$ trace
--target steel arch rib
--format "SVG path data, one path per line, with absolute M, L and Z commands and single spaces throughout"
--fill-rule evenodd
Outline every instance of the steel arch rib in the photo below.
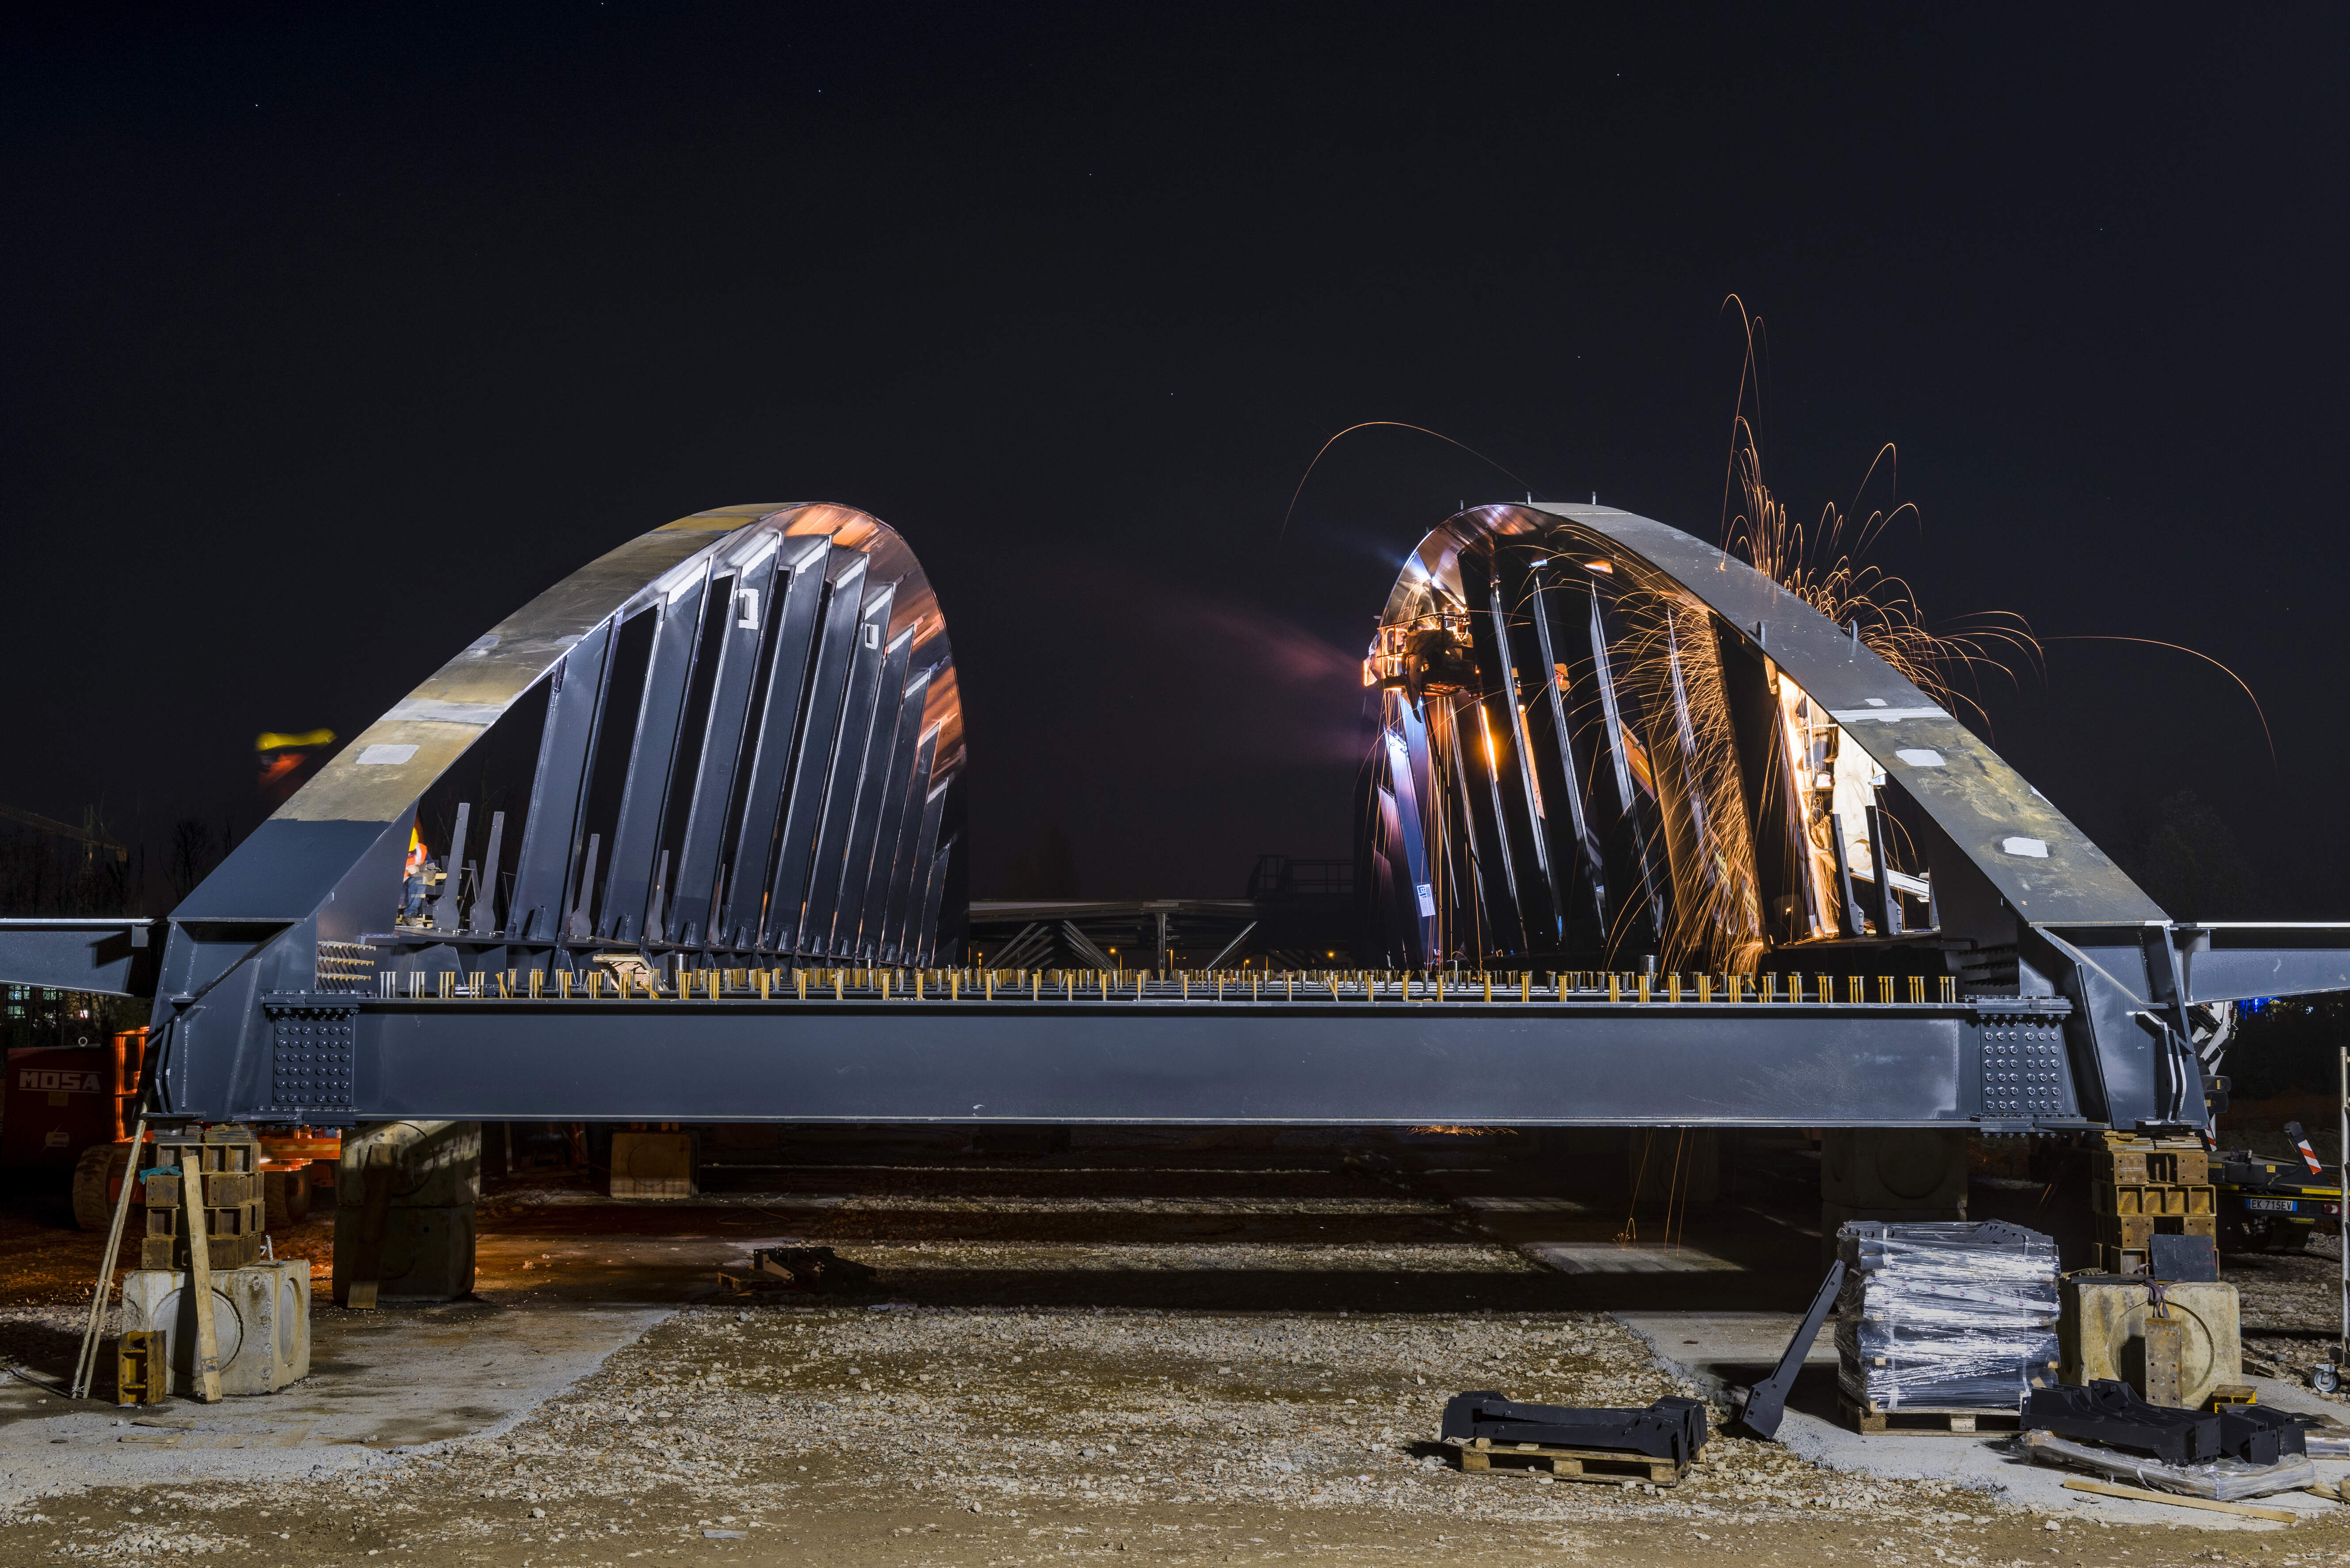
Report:
M 853 556 L 864 575 L 890 584 L 889 620 L 874 633 L 900 648 L 906 701 L 920 704 L 924 747 L 894 759 L 907 776 L 871 787 L 862 808 L 879 819 L 889 799 L 925 798 L 955 784 L 963 763 L 962 724 L 946 630 L 936 596 L 905 541 L 869 514 L 836 504 L 788 504 L 714 507 L 651 530 L 573 572 L 469 645 L 352 741 L 239 846 L 175 910 L 162 986 L 193 996 L 254 952 L 268 928 L 299 924 L 311 940 L 357 941 L 390 926 L 400 887 L 399 859 L 420 799 L 534 688 L 548 688 L 548 711 L 519 852 L 515 895 L 498 922 L 469 921 L 466 933 L 550 947 L 572 939 L 562 922 L 588 880 L 580 839 L 596 747 L 617 694 L 610 690 L 616 633 L 633 616 L 684 612 L 739 619 L 724 657 L 773 659 L 783 684 L 753 711 L 745 680 L 711 680 L 713 729 L 692 759 L 676 756 L 677 735 L 628 740 L 629 791 L 644 793 L 648 829 L 627 844 L 603 843 L 602 885 L 621 890 L 622 911 L 656 867 L 659 845 L 674 835 L 687 846 L 669 880 L 702 904 L 667 933 L 632 930 L 639 940 L 675 935 L 690 922 L 703 948 L 745 947 L 758 925 L 775 839 L 794 784 L 778 755 L 794 748 L 829 749 L 828 731 L 809 741 L 801 694 L 804 649 L 786 647 L 772 571 Z M 935 950 L 937 898 L 900 905 L 899 925 L 866 927 L 906 961 Z M 869 855 L 905 853 L 928 871 L 939 851 L 900 830 L 885 845 L 863 836 Z M 855 602 L 836 613 L 806 596 L 792 604 L 792 635 L 805 638 L 818 618 L 857 616 Z M 762 600 L 704 605 L 715 584 L 766 583 Z M 720 814 L 737 836 L 720 886 Z M 206 943 L 185 934 L 242 931 L 239 940 Z M 279 957 L 297 966 L 305 945 L 296 940 Z M 859 886 L 896 875 L 864 867 Z M 686 779 L 682 794 L 665 798 L 673 774 Z M 685 628 L 685 644 L 719 644 Z M 818 730 L 849 716 L 817 715 Z M 777 798 L 744 799 L 754 787 Z M 691 670 L 672 674 L 681 692 Z
M 1627 556 L 1704 604 L 1743 642 L 1766 656 L 1830 712 L 1846 732 L 1896 779 L 2024 919 L 2034 923 L 2161 921 L 2168 917 L 2104 852 L 1971 731 L 1870 649 L 1750 565 L 1661 522 L 1612 508 L 1541 503 L 1523 510 L 1560 519 L 1621 560 Z M 2044 844 L 2046 858 L 2017 857 L 2001 847 L 2011 837 Z M 1918 767 L 1901 758 L 1902 752 L 1936 752 L 1943 765 Z
M 1782 898 L 1815 902 L 1810 869 L 1787 877 L 1776 862 L 1819 847 L 1804 838 L 1817 808 L 1799 810 L 1793 831 L 1765 808 L 1798 771 L 1779 731 L 1730 696 L 1748 668 L 1766 706 L 1792 681 L 1796 697 L 1902 791 L 1958 853 L 1933 855 L 1947 887 L 1964 880 L 1967 934 L 1992 946 L 2015 942 L 2014 925 L 2161 922 L 2166 916 L 2090 839 L 1947 710 L 1863 643 L 1755 568 L 1671 526 L 1615 508 L 1530 503 L 1471 508 L 1423 538 L 1391 591 L 1364 679 L 1383 689 L 1389 733 L 1426 705 L 1482 715 L 1498 702 L 1508 713 L 1473 727 L 1470 759 L 1494 807 L 1474 832 L 1507 830 L 1551 852 L 1550 888 L 1606 887 L 1607 941 L 1534 939 L 1552 913 L 1523 865 L 1513 877 L 1507 855 L 1482 896 L 1506 912 L 1485 955 L 1551 953 L 1577 967 L 1614 961 L 1668 859 L 1682 956 L 1701 900 L 1743 876 L 1719 901 L 1752 910 L 1751 936 L 1715 930 L 1694 967 L 1725 969 L 1734 941 L 1820 940 L 1820 921 L 1796 922 Z M 1568 800 L 1544 799 L 1525 715 L 1539 702 L 1565 738 L 1580 724 L 1592 742 L 1590 763 L 1552 776 Z M 1659 690 L 1639 700 L 1622 689 L 1628 654 L 1609 652 L 1601 607 L 1640 601 L 1652 626 L 1632 642 Z M 1608 875 L 1592 816 L 1621 819 L 1610 840 L 1632 846 L 1628 874 Z M 1694 732 L 1687 674 L 1693 665 L 1709 670 L 1720 701 Z M 1743 774 L 1745 810 L 1720 814 L 1721 781 Z M 1571 576 L 1591 607 L 1588 618 L 1554 604 Z M 1562 659 L 1553 648 L 1587 618 L 1590 644 Z M 1533 587 L 1504 603 L 1496 585 L 1521 579 Z M 1830 936 L 1860 937 L 1856 919 L 1838 919 Z M 1610 774 L 1617 784 L 1605 812 L 1598 784 Z M 1396 926 L 1394 945 L 1417 948 L 1414 933 Z M 1624 767 L 1627 752 L 1637 757 L 1638 792 Z M 1517 623 L 1530 617 L 1538 635 L 1518 639 Z M 1880 919 L 1873 940 L 1903 934 Z M 1428 819 L 1432 836 L 1451 831 L 1446 821 Z M 1739 648 L 1738 672 L 1721 662 Z

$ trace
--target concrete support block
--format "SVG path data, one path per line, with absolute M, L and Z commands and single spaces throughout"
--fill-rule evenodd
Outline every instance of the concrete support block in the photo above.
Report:
M 479 1122 L 399 1122 L 369 1124 L 343 1138 L 336 1196 L 339 1207 L 357 1209 L 365 1205 L 366 1170 L 378 1158 L 390 1162 L 389 1202 L 392 1207 L 450 1208 L 475 1203 L 480 1196 L 482 1136 Z
M 286 1261 L 213 1272 L 214 1331 L 223 1392 L 228 1396 L 271 1394 L 307 1376 L 310 1368 L 310 1280 L 307 1262 Z M 123 1331 L 161 1331 L 165 1336 L 165 1359 L 172 1393 L 192 1394 L 196 1336 L 195 1303 L 182 1271 L 133 1270 L 123 1279 Z
M 1918 1222 L 1967 1219 L 1969 1133 L 1961 1129 L 1829 1128 L 1822 1136 L 1822 1267 L 1834 1258 L 1837 1227 L 1852 1221 Z
M 1967 1191 L 1969 1134 L 1961 1129 L 1831 1128 L 1824 1132 L 1822 1148 L 1822 1201 L 1872 1210 L 1956 1209 L 1962 1219 Z
M 453 1301 L 473 1293 L 475 1277 L 475 1213 L 473 1204 L 440 1208 L 392 1207 L 384 1211 L 380 1262 L 374 1272 L 380 1301 Z M 361 1236 L 367 1217 L 364 1209 L 338 1206 L 335 1213 L 334 1260 L 334 1295 L 338 1303 L 348 1302 L 349 1285 L 358 1276 L 362 1260 Z
M 610 1195 L 615 1198 L 660 1199 L 697 1197 L 693 1134 L 683 1132 L 617 1132 L 612 1135 L 610 1160 Z
M 2170 1394 L 2172 1375 L 2167 1355 L 2148 1357 L 2147 1325 L 2151 1314 L 2145 1277 L 2076 1273 L 2064 1278 L 2060 1297 L 2059 1340 L 2062 1380 L 2068 1385 L 2109 1378 L 2129 1383 L 2152 1403 L 2158 1392 Z M 2180 1282 L 2164 1287 L 2173 1330 L 2162 1337 L 2176 1339 L 2176 1405 L 2199 1409 L 2217 1386 L 2242 1381 L 2240 1304 L 2236 1285 L 2216 1282 Z

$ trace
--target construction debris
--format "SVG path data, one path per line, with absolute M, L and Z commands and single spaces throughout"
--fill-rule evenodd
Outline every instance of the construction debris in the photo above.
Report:
M 1440 1428 L 1441 1439 L 1482 1449 L 1545 1448 L 1619 1456 L 1636 1453 L 1682 1466 L 1701 1452 L 1708 1435 L 1707 1408 L 1703 1401 L 1678 1397 L 1661 1397 L 1644 1409 L 1589 1408 L 1515 1403 L 1495 1391 L 1471 1391 L 1455 1396 L 1446 1407 Z
M 2075 1478 L 2064 1482 L 2067 1490 L 2136 1501 L 2258 1518 L 2282 1523 L 2296 1523 L 2302 1516 L 2291 1511 L 2263 1507 L 2226 1501 L 2217 1501 Z
M 2277 1409 L 2244 1403 L 2222 1405 L 2216 1408 L 2222 1420 L 2221 1444 L 2227 1456 L 2253 1465 L 2271 1465 L 2286 1457 L 2308 1455 L 2305 1421 L 2314 1418 L 2298 1417 Z
M 2306 1455 L 2297 1454 L 2263 1465 L 2231 1458 L 2189 1465 L 2167 1464 L 2105 1447 L 2075 1441 L 2043 1430 L 2030 1430 L 2019 1438 L 2025 1451 L 2037 1460 L 2092 1470 L 2105 1476 L 2133 1481 L 2168 1492 L 2223 1501 L 2307 1489 L 2317 1480 L 2314 1467 Z
M 754 1250 L 751 1262 L 752 1277 L 748 1280 L 723 1273 L 721 1278 L 735 1284 L 740 1294 L 754 1289 L 795 1288 L 823 1293 L 837 1293 L 867 1289 L 877 1276 L 877 1271 L 863 1263 L 837 1256 L 830 1247 L 778 1247 Z
M 2181 1466 L 2217 1460 L 2223 1452 L 2221 1415 L 2147 1404 L 2126 1383 L 2101 1379 L 2084 1386 L 2068 1386 L 2033 1390 L 2023 1408 L 2027 1428 L 2153 1456 L 2164 1464 Z
M 1835 1303 L 1847 1272 L 1847 1264 L 1840 1259 L 1832 1264 L 1829 1272 L 1771 1376 L 1747 1391 L 1739 1411 L 1739 1420 L 1756 1435 L 1765 1438 L 1774 1438 L 1783 1415 L 1785 1400 L 1831 1306 Z

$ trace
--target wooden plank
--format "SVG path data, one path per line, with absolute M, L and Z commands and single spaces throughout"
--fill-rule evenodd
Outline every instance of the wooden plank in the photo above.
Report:
M 1686 1475 L 1686 1467 L 1668 1459 L 1622 1450 L 1574 1449 L 1525 1443 L 1498 1446 L 1482 1438 L 1456 1450 L 1462 1471 L 1492 1472 L 1495 1459 L 1519 1460 L 1534 1472 L 1544 1469 L 1563 1480 L 1607 1484 L 1645 1480 L 1658 1486 L 1677 1485 Z
M 2142 1324 L 2144 1355 L 2143 1396 L 2148 1404 L 2170 1407 L 2180 1407 L 2186 1340 L 2184 1318 L 2167 1315 L 2148 1315 Z
M 201 1148 L 182 1147 L 180 1159 L 185 1174 L 186 1215 L 190 1252 L 189 1286 L 195 1311 L 196 1342 L 192 1380 L 197 1399 L 206 1404 L 220 1402 L 222 1395 L 210 1253 L 205 1232 L 205 1213 L 202 1200 Z
M 147 1122 L 142 1113 L 130 1140 L 129 1156 L 110 1226 L 77 1368 L 77 1377 L 69 1391 L 76 1397 L 88 1397 L 96 1374 L 102 1314 L 111 1289 L 134 1187 L 138 1185 L 138 1158 L 147 1135 Z
M 2292 1511 L 2250 1504 L 2198 1498 L 2074 1477 L 2063 1482 L 2064 1489 L 2141 1501 L 2155 1502 L 2210 1511 L 2216 1511 L 2288 1523 L 2297 1522 L 2303 1516 Z
M 1987 1431 L 2010 1432 L 2022 1428 L 2018 1413 L 2006 1409 L 1918 1407 L 1882 1407 L 1872 1404 L 1864 1408 L 1840 1391 L 1838 1398 L 1839 1413 L 1846 1426 L 1865 1435 L 1900 1436 L 1978 1436 Z M 1912 1424 L 1894 1425 L 1896 1421 Z

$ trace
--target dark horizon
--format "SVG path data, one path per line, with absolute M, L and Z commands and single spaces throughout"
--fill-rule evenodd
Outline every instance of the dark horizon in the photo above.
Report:
M 867 508 L 907 535 L 941 596 L 966 700 L 974 896 L 988 896 L 1058 827 L 1087 895 L 1237 896 L 1258 853 L 1346 857 L 1361 726 L 1355 665 L 1403 553 L 1461 502 L 1589 495 L 1716 538 L 1745 345 L 1733 295 L 1767 324 L 1761 425 L 1769 479 L 1798 517 L 1848 505 L 1882 445 L 1898 448 L 1863 503 L 1919 507 L 1871 553 L 1940 624 L 2007 609 L 2047 639 L 2044 667 L 1983 686 L 1991 743 L 2112 854 L 2141 862 L 2171 800 L 2193 790 L 2254 879 L 2231 915 L 2337 917 L 2350 830 L 2327 806 L 2345 742 L 2317 718 L 2350 658 L 2328 634 L 2343 586 L 2327 437 L 2341 426 L 2343 108 L 2331 82 L 2350 20 L 2314 8 L 2224 21 L 1820 14 L 1800 30 L 1731 10 L 1657 18 L 1087 10 L 811 12 L 568 5 L 450 24 L 387 14 L 49 18 L 21 36 L 7 68 L 9 444 L 0 493 L 23 568 L 6 633 L 16 720 L 0 803 L 77 824 L 93 805 L 161 885 L 180 819 L 244 832 L 264 815 L 254 737 L 324 726 L 348 740 L 484 629 L 585 560 L 676 515 L 743 500 L 833 500 Z M 1394 427 L 1348 435 L 1285 510 L 1317 447 L 1362 420 L 1426 425 L 1493 460 Z M 2276 750 L 2230 677 L 2184 653 L 2081 635 L 2176 641 L 2222 662 L 2259 694 Z

